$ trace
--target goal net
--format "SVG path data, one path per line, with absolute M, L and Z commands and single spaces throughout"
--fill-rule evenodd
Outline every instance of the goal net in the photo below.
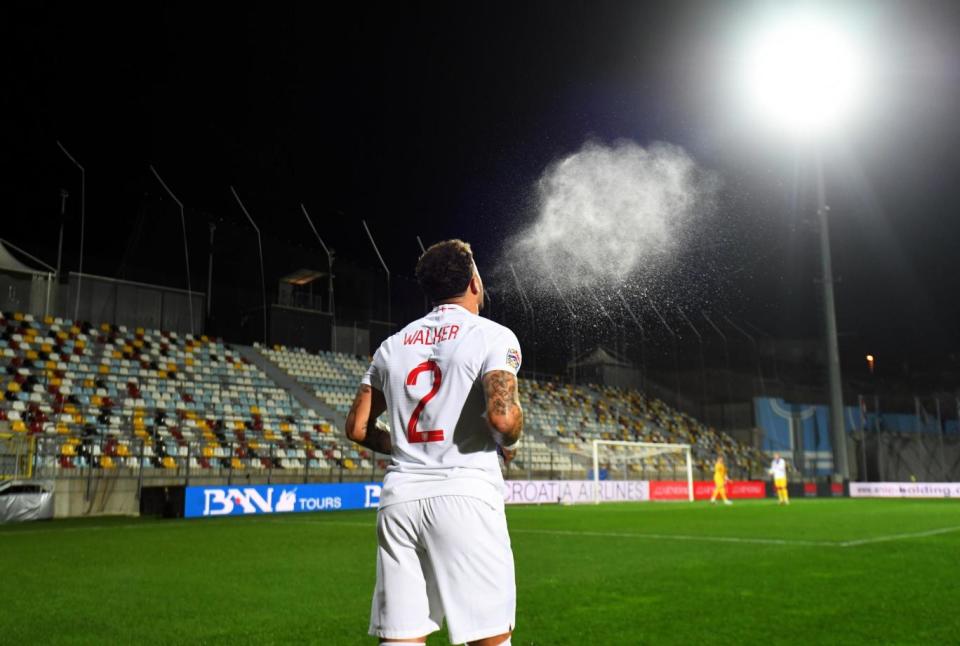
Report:
M 601 479 L 620 480 L 636 479 L 641 480 L 651 479 L 685 481 L 687 486 L 689 501 L 694 501 L 694 492 L 691 448 L 689 444 L 654 443 L 604 440 L 593 440 L 593 464 L 592 475 L 594 483 L 594 500 L 599 504 L 601 496 Z

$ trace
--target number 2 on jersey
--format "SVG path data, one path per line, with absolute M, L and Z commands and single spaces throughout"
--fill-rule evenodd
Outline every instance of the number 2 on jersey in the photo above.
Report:
M 432 372 L 433 380 L 433 385 L 430 391 L 420 399 L 412 414 L 407 426 L 407 438 L 409 443 L 418 443 L 444 441 L 444 430 L 434 430 L 418 431 L 417 428 L 420 417 L 426 405 L 436 394 L 440 387 L 442 379 L 442 373 L 436 361 L 428 360 L 414 367 L 406 377 L 406 386 L 415 386 L 421 373 Z

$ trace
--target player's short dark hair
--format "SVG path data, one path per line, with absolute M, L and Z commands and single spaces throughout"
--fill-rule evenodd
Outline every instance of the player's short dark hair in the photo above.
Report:
M 459 239 L 452 239 L 432 244 L 419 258 L 416 268 L 416 276 L 420 286 L 430 301 L 434 303 L 461 295 L 467 288 L 474 272 L 473 254 L 469 244 Z

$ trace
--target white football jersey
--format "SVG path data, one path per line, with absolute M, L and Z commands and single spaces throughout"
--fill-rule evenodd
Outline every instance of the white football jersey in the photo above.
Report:
M 488 372 L 502 370 L 517 374 L 521 363 L 520 347 L 516 337 L 508 328 L 456 305 L 441 305 L 384 341 L 376 353 L 362 382 L 384 393 L 391 428 L 392 458 L 384 480 L 380 506 L 444 495 L 463 495 L 481 498 L 499 507 L 503 505 L 503 481 L 493 435 L 485 419 L 486 402 L 481 379 Z
M 786 478 L 786 464 L 784 458 L 774 459 L 771 466 L 770 471 L 774 478 Z

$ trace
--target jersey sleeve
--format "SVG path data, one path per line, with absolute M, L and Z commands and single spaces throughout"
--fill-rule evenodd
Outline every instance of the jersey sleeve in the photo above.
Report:
M 363 377 L 361 383 L 377 389 L 384 392 L 385 387 L 384 385 L 386 373 L 383 357 L 382 345 L 375 354 L 371 363 Z
M 508 371 L 515 375 L 518 373 L 522 362 L 522 358 L 519 341 L 513 332 L 506 328 L 502 328 L 488 340 L 486 351 L 481 371 L 481 376 L 493 371 L 500 370 Z

